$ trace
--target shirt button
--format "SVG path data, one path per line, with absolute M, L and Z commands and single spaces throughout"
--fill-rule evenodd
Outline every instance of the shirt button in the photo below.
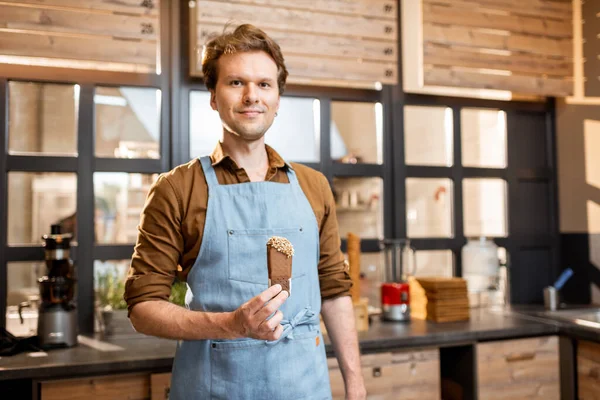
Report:
M 234 231 L 233 230 L 229 230 L 228 233 L 230 236 L 233 235 Z

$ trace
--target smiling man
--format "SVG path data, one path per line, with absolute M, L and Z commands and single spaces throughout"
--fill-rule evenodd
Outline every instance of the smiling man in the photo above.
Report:
M 210 105 L 220 115 L 224 135 L 210 156 L 201 157 L 160 176 L 150 192 L 141 218 L 137 243 L 126 285 L 125 295 L 134 327 L 142 333 L 179 340 L 172 376 L 170 399 L 331 399 L 331 394 L 323 339 L 319 326 L 319 313 L 323 318 L 344 377 L 347 399 L 364 399 L 366 395 L 361 370 L 352 303 L 348 295 L 351 284 L 341 251 L 333 195 L 323 174 L 301 165 L 287 162 L 264 142 L 264 136 L 276 117 L 288 73 L 279 46 L 261 30 L 246 24 L 212 39 L 205 47 L 202 65 L 206 85 L 211 94 Z M 267 241 L 274 236 L 291 244 L 294 252 L 291 262 L 291 294 L 277 283 L 269 287 Z M 168 302 L 171 286 L 176 275 L 187 281 L 186 308 Z

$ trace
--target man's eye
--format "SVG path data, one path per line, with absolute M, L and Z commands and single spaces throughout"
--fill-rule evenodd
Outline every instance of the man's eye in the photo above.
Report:
M 239 86 L 241 85 L 241 81 L 237 80 L 233 80 L 229 83 L 233 86 Z
M 263 81 L 260 85 L 261 87 L 266 88 L 271 87 L 270 83 L 264 82 Z

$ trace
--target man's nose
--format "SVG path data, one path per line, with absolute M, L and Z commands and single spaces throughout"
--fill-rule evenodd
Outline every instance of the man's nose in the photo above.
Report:
M 244 103 L 247 104 L 252 104 L 258 102 L 258 92 L 256 86 L 253 84 L 248 84 L 245 89 L 244 98 Z

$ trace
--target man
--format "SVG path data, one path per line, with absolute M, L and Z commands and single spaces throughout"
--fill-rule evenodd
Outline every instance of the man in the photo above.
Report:
M 362 399 L 366 397 L 362 375 L 352 306 L 348 291 L 351 285 L 341 252 L 333 196 L 324 175 L 301 165 L 286 163 L 274 150 L 264 144 L 264 136 L 276 116 L 288 73 L 279 46 L 262 31 L 251 25 L 241 25 L 235 31 L 213 38 L 205 47 L 202 66 L 205 82 L 211 94 L 210 106 L 220 114 L 224 136 L 210 157 L 202 157 L 162 175 L 150 191 L 141 219 L 138 238 L 126 287 L 126 295 L 132 324 L 141 333 L 180 340 L 174 363 L 170 399 L 330 399 L 331 395 L 323 341 L 319 328 L 319 311 L 323 317 L 343 374 L 348 399 Z M 272 236 L 286 237 L 294 247 L 291 296 L 277 284 L 268 288 L 266 242 Z M 179 271 L 188 284 L 185 309 L 167 302 L 172 282 Z

